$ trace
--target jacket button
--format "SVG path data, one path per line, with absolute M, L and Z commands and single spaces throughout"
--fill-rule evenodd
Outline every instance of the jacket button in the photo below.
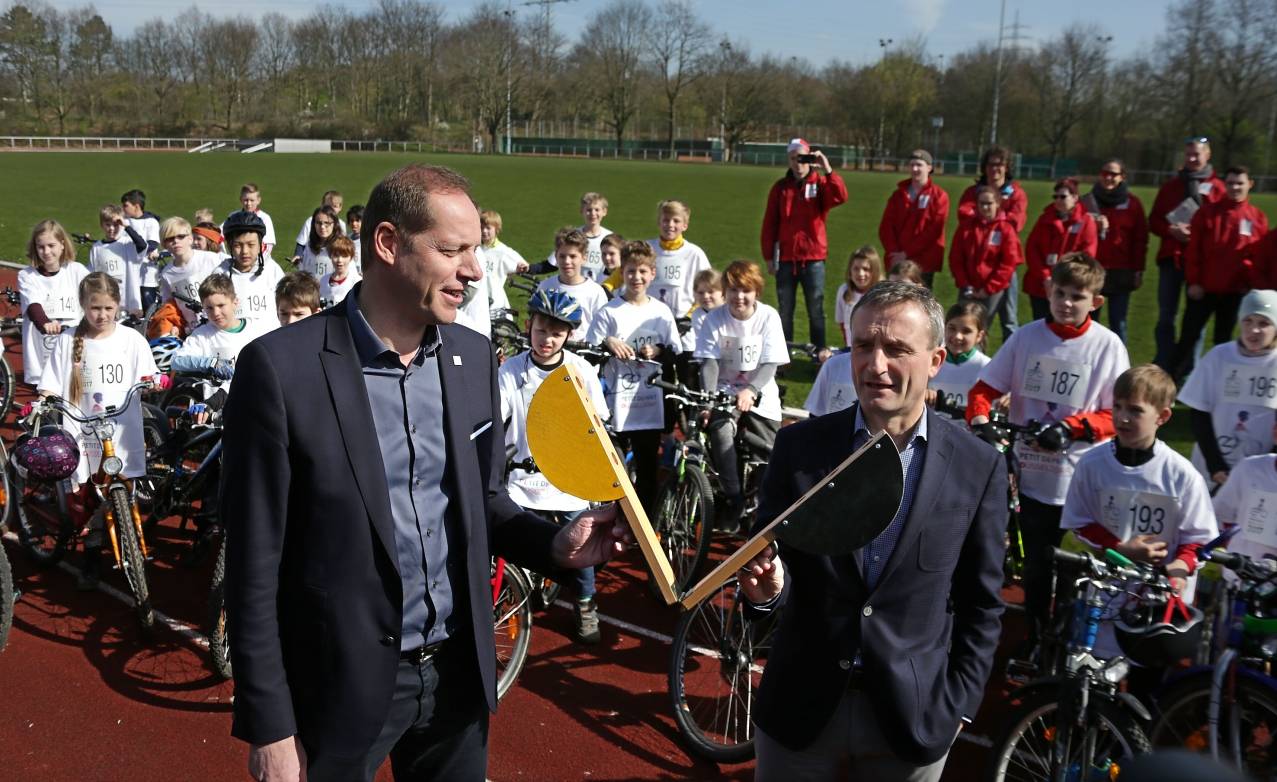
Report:
M 396 636 L 392 635 L 385 635 L 379 639 L 379 643 L 384 646 L 388 647 L 392 646 L 396 644 L 398 640 Z
M 862 615 L 865 617 L 869 617 L 873 614 L 873 609 L 871 605 L 866 605 L 862 610 Z
M 841 669 L 845 671 L 851 669 L 851 663 L 848 659 L 839 660 L 838 664 Z

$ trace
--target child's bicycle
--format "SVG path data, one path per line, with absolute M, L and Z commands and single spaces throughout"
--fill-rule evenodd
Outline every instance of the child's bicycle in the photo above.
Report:
M 1147 666 L 1161 666 L 1193 653 L 1201 627 L 1201 613 L 1182 604 L 1165 575 L 1146 565 L 1137 565 L 1111 548 L 1100 561 L 1089 554 L 1054 550 L 1055 562 L 1074 576 L 1066 653 L 1059 674 L 1038 679 L 1010 694 L 1012 710 L 1003 730 L 994 739 L 989 778 L 997 782 L 1008 780 L 1067 782 L 1115 779 L 1122 760 L 1152 751 L 1144 727 L 1151 715 L 1136 697 L 1119 689 L 1133 662 Z M 1123 654 L 1106 660 L 1095 655 L 1094 647 L 1105 612 L 1127 601 L 1115 630 Z
M 494 635 L 496 654 L 497 686 L 497 698 L 502 698 L 513 685 L 525 664 L 530 646 L 530 638 L 532 630 L 532 587 L 523 569 L 499 557 L 493 557 L 490 570 L 493 601 Z
M 5 648 L 12 623 L 15 604 L 21 594 L 14 586 L 11 563 L 4 547 L 0 542 L 0 652 Z M 9 515 L 10 497 L 7 465 L 8 455 L 2 441 L 0 441 L 0 539 L 8 528 L 6 524 Z
M 126 411 L 140 392 L 153 386 L 152 381 L 147 380 L 131 386 L 122 405 L 87 415 L 69 402 L 54 395 L 38 400 L 23 421 L 24 428 L 39 435 L 19 445 L 13 461 L 15 482 L 23 499 L 19 504 L 20 539 L 45 565 L 60 558 L 73 543 L 79 531 L 72 528 L 65 508 L 69 491 L 68 479 L 74 472 L 74 465 L 58 480 L 49 480 L 54 474 L 33 472 L 43 439 L 52 435 L 41 423 L 45 418 L 57 415 L 81 424 L 83 433 L 96 439 L 101 448 L 102 457 L 96 472 L 90 479 L 98 499 L 105 504 L 105 524 L 117 566 L 123 573 L 133 597 L 140 624 L 147 631 L 154 625 L 154 617 L 145 570 L 145 562 L 148 552 L 142 529 L 142 520 L 133 491 L 133 481 L 120 475 L 125 465 L 114 449 L 115 419 Z M 33 478 L 47 489 L 52 482 L 57 492 L 58 518 L 41 523 L 31 520 L 26 505 L 35 498 L 27 494 L 28 481 Z
M 1212 664 L 1195 666 L 1174 676 L 1154 697 L 1157 718 L 1150 735 L 1154 747 L 1187 749 L 1206 753 L 1239 769 L 1254 779 L 1273 779 L 1277 768 L 1277 681 L 1274 677 L 1274 663 L 1277 659 L 1277 561 L 1267 559 L 1255 560 L 1238 553 L 1216 550 L 1209 552 L 1209 560 L 1237 574 L 1237 582 L 1222 586 L 1219 593 L 1224 606 L 1222 619 L 1227 626 L 1227 646 Z

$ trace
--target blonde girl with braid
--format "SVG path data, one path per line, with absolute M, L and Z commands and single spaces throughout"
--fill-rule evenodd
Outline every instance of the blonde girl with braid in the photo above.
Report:
M 63 329 L 79 322 L 82 316 L 78 298 L 78 284 L 89 273 L 84 265 L 75 262 L 75 250 L 71 238 L 63 226 L 55 220 L 48 219 L 37 223 L 30 234 L 26 253 L 31 265 L 17 273 L 21 312 L 23 316 L 22 338 L 24 382 L 38 388 L 44 366 L 48 363 L 52 348 Z
M 93 272 L 81 281 L 78 292 L 83 318 L 73 331 L 64 332 L 59 336 L 38 387 L 41 397 L 55 395 L 78 407 L 85 414 L 92 414 L 123 406 L 130 388 L 141 380 L 149 380 L 159 375 L 147 342 L 136 330 L 117 326 L 121 300 L 120 285 L 107 273 Z M 123 413 L 114 418 L 114 441 L 116 454 L 124 463 L 123 477 L 136 478 L 145 475 L 145 449 L 140 398 L 136 394 Z M 86 484 L 98 468 L 102 457 L 101 445 L 93 434 L 83 434 L 80 424 L 68 421 L 66 428 L 80 443 L 81 459 L 73 480 L 79 486 Z M 90 532 L 85 539 L 85 576 L 80 579 L 83 586 L 94 585 L 100 566 L 100 551 L 105 542 L 101 529 L 101 519 L 98 513 L 89 524 Z M 82 497 L 87 501 L 92 495 L 84 485 Z

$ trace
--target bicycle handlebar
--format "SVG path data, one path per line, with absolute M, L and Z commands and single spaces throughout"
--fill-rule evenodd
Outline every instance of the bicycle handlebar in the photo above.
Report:
M 56 396 L 48 396 L 38 402 L 33 408 L 31 414 L 26 418 L 29 425 L 38 414 L 42 414 L 48 408 L 56 410 L 74 421 L 84 424 L 88 424 L 100 420 L 117 418 L 125 412 L 131 405 L 134 398 L 140 390 L 152 388 L 155 384 L 151 381 L 147 380 L 133 385 L 129 390 L 122 404 L 102 412 L 87 415 L 74 404 L 63 398 Z

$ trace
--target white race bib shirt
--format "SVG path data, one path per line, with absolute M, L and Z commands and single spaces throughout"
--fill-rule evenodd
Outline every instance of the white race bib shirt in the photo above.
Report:
M 1277 454 L 1264 454 L 1247 457 L 1234 465 L 1227 480 L 1212 499 L 1221 528 L 1242 527 L 1228 544 L 1229 549 L 1252 558 L 1277 557 Z
M 498 385 L 501 395 L 502 417 L 505 422 L 505 444 L 515 449 L 514 460 L 521 461 L 530 457 L 527 436 L 526 420 L 528 409 L 534 394 L 552 370 L 543 370 L 532 361 L 527 351 L 504 362 L 498 372 Z M 551 485 L 542 473 L 516 469 L 510 472 L 507 487 L 510 496 L 520 507 L 542 510 L 572 512 L 586 509 L 589 502 L 564 493 Z M 600 418 L 607 419 L 608 413 L 602 390 L 593 367 L 582 358 L 564 350 L 564 363 L 573 366 L 586 382 L 591 401 Z
M 851 406 L 858 398 L 854 387 L 850 352 L 834 354 L 822 364 L 803 407 L 814 416 L 821 416 L 840 411 Z
M 552 291 L 561 291 L 573 297 L 581 307 L 582 321 L 572 332 L 569 339 L 575 341 L 585 341 L 591 323 L 596 313 L 602 309 L 608 300 L 606 291 L 600 284 L 588 279 L 580 283 L 570 285 L 562 282 L 557 275 L 540 281 L 537 290 Z
M 790 360 L 778 312 L 769 305 L 758 302 L 753 316 L 746 320 L 738 320 L 730 314 L 730 307 L 722 306 L 712 311 L 707 317 L 698 339 L 695 358 L 715 358 L 719 365 L 719 390 L 735 393 L 752 384 L 761 364 L 786 365 Z M 778 385 L 774 379 L 758 389 L 762 397 L 752 411 L 763 418 L 776 421 L 782 420 Z
M 1019 425 L 1034 420 L 1042 424 L 1056 423 L 1076 414 L 1112 409 L 1112 387 L 1118 376 L 1130 367 L 1126 347 L 1113 332 L 1093 319 L 1082 336 L 1065 340 L 1051 331 L 1046 322 L 1039 319 L 1017 330 L 981 371 L 979 379 L 998 390 L 1011 393 L 1010 419 Z M 1075 440 L 1063 452 L 1051 452 L 1017 440 L 1015 447 L 1022 471 L 1020 487 L 1024 494 L 1042 503 L 1059 506 L 1064 504 L 1072 474 L 1080 457 L 1097 445 Z
M 659 238 L 647 241 L 654 251 L 657 272 L 647 294 L 665 303 L 677 318 L 687 316 L 695 306 L 694 279 L 698 273 L 711 268 L 707 255 L 698 245 L 686 240 L 679 249 L 670 251 L 662 249 Z
M 216 253 L 194 250 L 190 259 L 180 266 L 170 262 L 159 271 L 159 288 L 162 301 L 173 301 L 182 316 L 189 330 L 196 326 L 201 309 L 199 291 L 200 284 L 212 273 L 216 271 L 222 261 Z M 187 304 L 186 299 L 194 304 L 194 308 Z
M 929 383 L 929 387 L 951 399 L 955 406 L 965 410 L 970 389 L 978 382 L 982 369 L 991 361 L 990 357 L 978 350 L 962 364 L 954 364 L 946 359 L 937 374 Z M 942 416 L 949 417 L 947 413 L 937 412 Z
M 610 358 L 602 368 L 606 392 L 615 432 L 660 429 L 665 425 L 663 395 L 661 389 L 647 384 L 646 379 L 654 373 L 660 375 L 660 365 L 652 361 L 639 360 L 627 361 Z M 599 345 L 608 337 L 615 337 L 626 342 L 636 350 L 648 345 L 658 345 L 677 354 L 680 340 L 672 314 L 665 305 L 649 297 L 643 304 L 637 305 L 618 297 L 610 301 L 594 316 L 586 336 L 586 342 Z
M 582 266 L 582 275 L 589 279 L 601 284 L 608 276 L 602 257 L 601 244 L 603 238 L 613 233 L 610 229 L 600 226 L 599 233 L 594 236 L 586 235 L 588 243 Z M 555 252 L 551 251 L 547 259 L 550 266 L 557 268 L 557 262 Z M 582 226 L 577 229 L 584 233 L 586 227 Z
M 320 282 L 320 295 L 321 299 L 328 302 L 330 306 L 342 302 L 356 284 L 363 279 L 352 264 L 347 270 L 347 276 L 338 282 L 333 279 L 334 271 L 322 278 Z
M 510 302 L 504 287 L 508 276 L 516 271 L 520 264 L 526 263 L 525 259 L 513 248 L 497 240 L 493 246 L 482 248 L 484 272 L 484 282 L 486 286 L 490 305 L 494 309 L 510 308 Z
M 33 266 L 24 268 L 18 272 L 18 285 L 23 322 L 22 326 L 23 348 L 23 373 L 25 382 L 38 387 L 43 372 L 59 337 L 46 334 L 35 326 L 26 313 L 30 304 L 40 304 L 46 316 L 66 326 L 76 326 L 83 316 L 78 297 L 78 284 L 90 272 L 83 264 L 69 261 L 55 275 L 45 276 Z
M 1231 467 L 1247 457 L 1266 453 L 1272 448 L 1274 417 L 1273 385 L 1277 383 L 1277 350 L 1255 357 L 1243 356 L 1236 341 L 1212 348 L 1197 365 L 1178 395 L 1178 400 L 1191 408 L 1210 414 L 1218 445 L 1225 462 Z M 1195 445 L 1192 454 L 1192 462 L 1209 481 L 1209 473 L 1199 447 Z
M 227 258 L 216 270 L 220 273 L 227 274 L 233 282 L 239 302 L 237 316 L 250 321 L 247 328 L 255 337 L 273 331 L 279 325 L 276 307 L 275 290 L 284 273 L 277 263 L 271 259 L 266 259 L 261 273 L 257 273 L 256 263 L 246 274 L 236 270 L 232 259 Z

